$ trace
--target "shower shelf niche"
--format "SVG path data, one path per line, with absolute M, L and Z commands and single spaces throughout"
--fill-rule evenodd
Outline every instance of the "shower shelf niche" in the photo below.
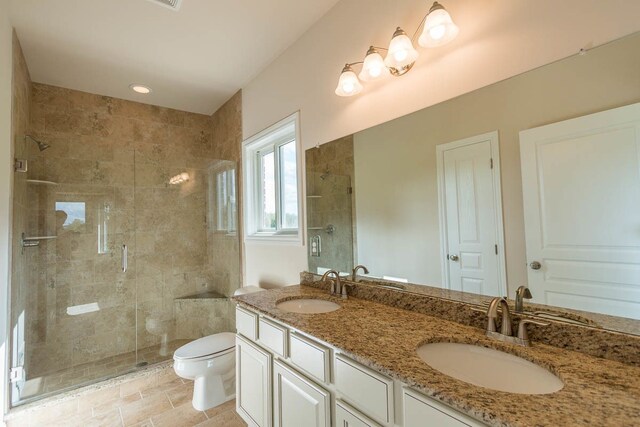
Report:
M 57 182 L 42 180 L 31 179 L 27 179 L 26 182 L 31 184 L 44 185 L 56 186 L 59 185 Z

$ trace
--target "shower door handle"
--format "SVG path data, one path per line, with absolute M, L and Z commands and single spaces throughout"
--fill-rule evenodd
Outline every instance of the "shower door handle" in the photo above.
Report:
M 128 266 L 128 249 L 127 245 L 122 244 L 122 272 L 125 273 L 127 272 Z

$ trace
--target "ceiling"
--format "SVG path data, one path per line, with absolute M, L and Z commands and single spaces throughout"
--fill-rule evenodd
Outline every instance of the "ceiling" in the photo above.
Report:
M 178 12 L 148 0 L 10 0 L 10 18 L 19 38 L 33 81 L 198 113 L 211 114 L 293 43 L 339 0 L 184 0 Z M 128 88 L 133 82 L 151 86 L 153 93 L 139 96 Z

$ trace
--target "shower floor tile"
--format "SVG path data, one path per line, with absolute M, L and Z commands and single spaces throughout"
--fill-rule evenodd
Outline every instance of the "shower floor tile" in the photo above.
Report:
M 177 349 L 191 340 L 175 340 L 168 343 L 168 349 L 164 355 L 160 354 L 160 345 L 153 346 L 141 349 L 137 352 L 132 352 L 121 354 L 92 362 L 74 366 L 40 376 L 28 380 L 21 396 L 23 400 L 30 400 L 34 398 L 38 398 L 61 391 L 79 387 L 107 378 L 134 371 L 139 366 L 151 365 L 172 358 L 173 352 Z

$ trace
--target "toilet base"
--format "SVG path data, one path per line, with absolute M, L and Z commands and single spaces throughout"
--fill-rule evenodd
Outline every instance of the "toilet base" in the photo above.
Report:
M 222 376 L 214 376 L 212 377 L 200 377 L 195 379 L 194 384 L 194 388 L 192 402 L 193 408 L 200 411 L 204 411 L 220 405 L 235 398 L 235 394 L 227 394 Z

